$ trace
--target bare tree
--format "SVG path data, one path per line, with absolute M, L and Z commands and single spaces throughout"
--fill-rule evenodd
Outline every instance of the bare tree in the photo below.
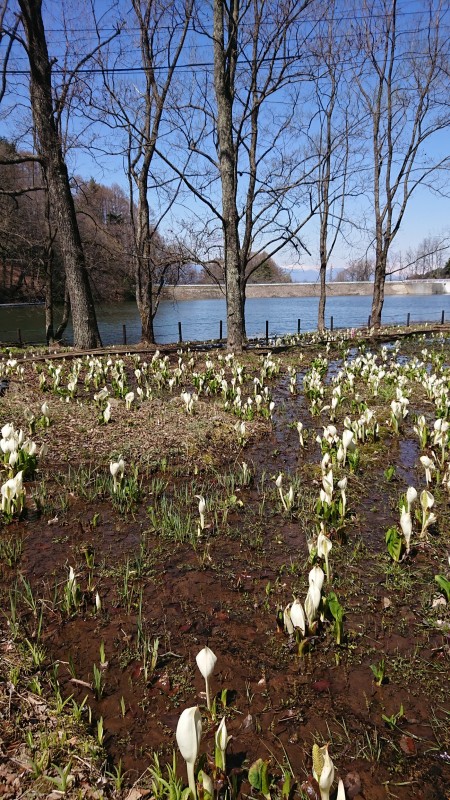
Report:
M 328 264 L 345 221 L 344 216 L 345 203 L 349 192 L 350 146 L 355 140 L 354 133 L 358 124 L 350 109 L 348 88 L 345 81 L 345 68 L 346 32 L 336 19 L 336 4 L 333 0 L 328 7 L 327 17 L 318 33 L 311 42 L 312 57 L 316 63 L 317 77 L 314 82 L 313 115 L 313 130 L 318 126 L 318 134 L 312 136 L 311 148 L 317 155 L 317 172 L 314 190 L 317 195 L 319 226 L 319 270 L 320 292 L 318 311 L 318 330 L 323 331 L 325 327 L 326 285 Z M 353 151 L 352 171 L 357 168 L 356 155 Z
M 146 342 L 154 342 L 153 322 L 168 272 L 173 276 L 173 268 L 178 259 L 174 249 L 161 247 L 162 240 L 159 229 L 174 203 L 180 183 L 179 177 L 168 180 L 158 173 L 156 149 L 165 117 L 175 72 L 185 45 L 192 14 L 193 0 L 132 0 L 133 17 L 132 28 L 136 26 L 139 33 L 139 46 L 132 51 L 133 62 L 125 48 L 115 55 L 114 64 L 133 68 L 133 77 L 130 82 L 118 77 L 110 70 L 111 54 L 100 58 L 107 104 L 102 104 L 102 97 L 95 99 L 103 123 L 113 131 L 115 139 L 114 145 L 116 152 L 122 152 L 129 185 L 130 213 L 133 235 L 133 250 L 136 300 L 141 320 L 141 339 Z M 150 195 L 157 197 L 157 207 L 151 207 Z
M 23 44 L 28 56 L 30 68 L 30 100 L 37 148 L 47 184 L 58 232 L 71 306 L 75 346 L 87 349 L 101 344 L 80 236 L 78 228 L 67 168 L 62 151 L 61 137 L 57 122 L 57 114 L 52 97 L 52 62 L 49 56 L 42 14 L 42 0 L 18 0 L 20 8 L 25 40 Z M 70 86 L 70 77 L 66 86 Z
M 371 319 L 375 327 L 380 327 L 384 296 L 384 287 L 390 250 L 401 225 L 411 197 L 420 186 L 427 186 L 436 192 L 444 192 L 445 186 L 438 178 L 450 164 L 449 148 L 440 149 L 436 141 L 437 155 L 433 155 L 433 140 L 450 125 L 450 115 L 448 103 L 449 85 L 447 66 L 450 43 L 448 28 L 444 22 L 449 13 L 445 3 L 431 4 L 424 3 L 420 10 L 408 19 L 407 28 L 401 26 L 397 0 L 369 0 L 364 4 L 361 24 L 356 30 L 356 40 L 360 51 L 354 56 L 357 64 L 354 74 L 361 101 L 371 129 L 372 171 L 372 199 L 374 223 L 375 272 Z
M 213 21 L 212 34 L 209 10 L 203 16 L 200 10 L 196 19 L 196 28 L 212 48 L 214 70 L 212 80 L 208 70 L 194 71 L 190 87 L 190 96 L 178 110 L 178 122 L 173 121 L 179 132 L 178 151 L 183 154 L 188 147 L 192 154 L 188 169 L 183 170 L 176 160 L 176 147 L 168 154 L 158 149 L 160 155 L 182 180 L 198 203 L 193 215 L 199 219 L 203 234 L 207 233 L 207 257 L 195 258 L 204 264 L 213 261 L 224 264 L 227 311 L 228 347 L 236 351 L 241 350 L 245 339 L 245 288 L 257 261 L 250 262 L 256 255 L 264 253 L 264 258 L 273 257 L 288 244 L 302 250 L 300 231 L 316 210 L 309 205 L 313 164 L 301 149 L 298 139 L 300 86 L 306 74 L 303 51 L 304 41 L 310 33 L 310 26 L 304 24 L 304 12 L 313 1 L 242 0 L 212 0 Z M 216 252 L 212 259 L 211 248 Z M 203 203 L 203 211 L 197 209 Z

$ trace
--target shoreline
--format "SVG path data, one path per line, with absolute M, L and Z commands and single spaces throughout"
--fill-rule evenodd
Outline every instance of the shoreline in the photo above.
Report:
M 246 299 L 295 298 L 318 298 L 320 294 L 320 287 L 317 282 L 299 283 L 248 284 L 246 288 Z M 385 283 L 385 296 L 414 296 L 450 295 L 450 280 L 444 279 L 416 279 L 418 280 L 389 281 Z M 164 286 L 161 295 L 162 300 L 177 302 L 197 300 L 225 299 L 225 285 L 211 284 L 181 284 Z M 326 293 L 327 298 L 342 296 L 371 296 L 373 292 L 373 282 L 365 281 L 332 282 L 327 284 Z M 0 309 L 28 307 L 42 307 L 46 304 L 42 301 L 34 302 L 0 303 Z M 99 301 L 96 305 L 101 306 L 110 301 Z M 119 301 L 118 305 L 127 301 Z
M 283 283 L 281 284 L 248 284 L 246 290 L 246 299 L 320 297 L 320 287 L 318 283 Z M 419 296 L 444 295 L 450 295 L 450 280 L 440 279 L 430 279 L 428 280 L 391 281 L 385 283 L 385 296 L 405 296 L 414 295 Z M 164 300 L 179 301 L 221 299 L 225 299 L 225 290 L 223 285 L 205 284 L 190 284 L 164 287 L 161 297 Z M 371 296 L 373 292 L 373 282 L 335 282 L 327 284 L 327 297 L 346 296 Z

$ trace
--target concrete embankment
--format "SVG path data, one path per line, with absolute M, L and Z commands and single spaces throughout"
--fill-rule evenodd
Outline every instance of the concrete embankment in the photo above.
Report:
M 320 289 L 318 283 L 285 283 L 281 284 L 248 284 L 246 294 L 247 298 L 284 298 L 319 297 Z M 385 283 L 385 295 L 439 295 L 450 294 L 450 280 L 431 279 L 433 280 L 418 280 L 390 281 Z M 203 285 L 188 285 L 168 286 L 164 289 L 163 298 L 178 301 L 208 299 L 224 299 L 224 286 Z M 327 285 L 327 296 L 371 295 L 373 291 L 373 282 L 332 282 Z

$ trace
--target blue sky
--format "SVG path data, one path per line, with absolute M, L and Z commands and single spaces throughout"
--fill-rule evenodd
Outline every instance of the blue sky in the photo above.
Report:
M 425 236 L 450 236 L 450 197 L 435 196 L 430 188 L 421 187 L 410 200 L 402 226 L 393 245 L 394 252 L 415 248 Z M 122 158 L 118 156 L 106 156 L 96 161 L 82 148 L 70 153 L 69 164 L 71 170 L 84 178 L 92 177 L 106 184 L 117 183 L 127 191 L 129 185 L 124 174 Z M 49 51 L 58 58 L 57 67 L 62 66 L 64 59 L 64 38 L 62 32 L 61 14 L 62 4 L 56 0 L 49 0 L 45 5 L 46 24 L 49 30 Z M 346 265 L 349 259 L 364 255 L 370 236 L 353 230 L 348 232 L 348 243 L 341 242 L 336 249 L 331 262 L 336 270 Z M 81 15 L 77 3 L 67 5 L 69 23 L 79 31 L 72 41 L 77 41 L 81 52 L 87 40 L 92 39 L 92 28 L 87 15 Z M 25 135 L 19 143 L 25 146 L 30 137 L 25 134 L 29 129 L 26 112 L 23 106 L 18 118 L 16 114 L 6 117 L 0 117 L 0 133 L 8 138 L 13 137 L 22 130 Z M 317 223 L 311 222 L 301 235 L 311 252 L 311 257 L 305 253 L 300 260 L 307 267 L 314 267 L 318 264 L 317 245 Z M 190 42 L 195 48 L 181 60 L 186 64 L 190 61 L 206 63 L 211 61 L 211 47 L 207 39 L 195 36 Z M 186 197 L 183 205 L 177 209 L 177 219 L 171 219 L 169 224 L 182 226 L 186 218 L 204 213 L 198 203 Z M 412 26 L 415 10 L 424 8 L 424 2 L 402 2 L 399 6 L 403 14 L 402 25 Z M 450 136 L 447 130 L 431 142 L 429 153 L 431 157 L 448 152 Z M 348 206 L 347 213 L 353 219 L 358 218 L 362 209 L 366 210 L 369 226 L 371 217 L 367 200 L 361 196 Z M 100 16 L 104 15 L 101 23 L 105 30 L 113 24 L 108 2 L 104 0 L 95 0 L 95 6 Z M 126 29 L 121 40 L 126 42 L 128 64 L 134 56 L 132 45 L 134 32 Z M 287 249 L 275 257 L 281 265 L 292 264 L 294 259 L 292 252 Z M 130 18 L 129 3 L 120 2 L 121 17 L 129 24 Z M 23 52 L 15 51 L 15 69 L 26 66 Z M 98 125 L 90 129 L 98 143 L 102 142 L 103 129 Z M 26 75 L 20 79 L 19 94 L 26 101 Z M 140 76 L 135 75 L 136 85 Z M 349 8 L 343 2 L 342 8 Z

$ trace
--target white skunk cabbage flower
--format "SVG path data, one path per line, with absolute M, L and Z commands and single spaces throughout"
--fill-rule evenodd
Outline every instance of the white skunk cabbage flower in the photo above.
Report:
M 329 800 L 330 791 L 334 778 L 334 765 L 328 753 L 328 744 L 321 748 L 316 743 L 313 747 L 313 775 L 319 785 L 321 800 Z
M 292 604 L 290 608 L 290 618 L 293 626 L 300 631 L 301 634 L 304 638 L 306 631 L 306 620 L 304 611 L 302 606 L 299 600 L 295 599 Z
M 346 493 L 347 485 L 348 481 L 346 476 L 338 481 L 338 487 L 341 492 L 342 506 L 342 517 L 344 520 L 346 513 Z
M 329 562 L 328 557 L 330 552 L 332 548 L 332 544 L 331 540 L 327 537 L 323 531 L 320 531 L 317 541 L 317 552 L 318 556 L 324 558 L 325 562 L 325 569 L 327 578 L 327 582 L 329 582 Z
M 346 798 L 344 786 L 342 779 L 339 779 L 336 800 L 346 800 Z
M 202 732 L 202 722 L 200 712 L 198 706 L 185 709 L 180 716 L 178 722 L 176 732 L 176 738 L 178 746 L 182 756 L 186 762 L 189 787 L 195 800 L 197 796 L 194 769 L 196 759 L 197 759 Z
M 412 533 L 412 520 L 410 512 L 403 510 L 400 517 L 400 525 L 406 544 L 406 554 L 409 554 L 410 550 L 410 541 Z
M 431 481 L 431 472 L 435 469 L 435 465 L 433 460 L 425 455 L 420 457 L 420 461 L 425 469 L 425 476 L 427 487 Z
M 420 501 L 422 508 L 424 511 L 428 510 L 432 508 L 434 504 L 434 498 L 432 494 L 426 490 L 422 490 L 420 497 Z
M 291 602 L 284 608 L 283 615 L 283 622 L 284 628 L 286 632 L 289 636 L 292 636 L 294 632 L 294 626 L 291 619 L 290 612 L 291 606 Z
M 308 578 L 310 587 L 314 583 L 319 589 L 321 592 L 323 585 L 325 576 L 323 570 L 319 565 L 316 565 L 310 570 Z
M 205 646 L 196 656 L 196 663 L 205 681 L 207 705 L 209 710 L 211 705 L 210 702 L 209 679 L 213 672 L 217 661 L 217 657 L 209 647 Z
M 125 399 L 126 409 L 128 412 L 131 408 L 131 406 L 135 398 L 135 394 L 132 390 L 125 395 Z
M 195 496 L 199 501 L 198 507 L 200 519 L 200 531 L 203 531 L 205 527 L 205 519 L 206 503 L 204 497 L 199 495 L 195 495 Z
M 353 431 L 348 429 L 343 430 L 342 438 L 343 460 L 344 465 L 346 458 L 348 449 L 354 449 L 354 436 Z
M 113 479 L 113 492 L 116 493 L 119 484 L 122 477 L 123 477 L 125 466 L 124 458 L 120 457 L 117 462 L 110 462 L 110 472 Z
M 215 734 L 215 765 L 224 772 L 226 768 L 226 749 L 231 737 L 227 732 L 225 717 L 223 717 Z
M 310 628 L 317 617 L 317 613 L 320 605 L 321 597 L 321 591 L 316 584 L 312 583 L 309 588 L 306 597 L 304 607 L 309 628 Z
M 111 404 L 108 402 L 103 413 L 103 419 L 104 423 L 109 423 L 109 422 L 111 418 Z
M 407 507 L 407 511 L 409 512 L 411 511 L 411 507 L 413 503 L 417 499 L 418 493 L 417 495 L 417 491 L 413 486 L 409 486 L 406 493 Z
M 214 796 L 214 785 L 212 780 L 210 776 L 204 771 L 200 769 L 198 776 L 199 783 L 201 783 L 203 787 L 203 791 L 204 797 L 208 800 Z

